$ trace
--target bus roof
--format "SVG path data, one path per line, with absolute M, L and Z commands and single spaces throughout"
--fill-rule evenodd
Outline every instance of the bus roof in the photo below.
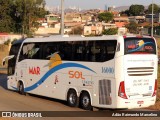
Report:
M 26 39 L 22 39 L 14 41 L 12 45 L 20 44 Z
M 69 36 L 64 37 L 60 35 L 55 35 L 53 36 L 46 37 L 40 38 L 28 38 L 23 42 L 48 42 L 53 41 L 57 42 L 62 41 L 87 41 L 102 40 L 115 40 L 119 37 L 121 36 L 115 35 L 103 36 L 93 37 L 89 37 L 77 36 L 73 36 L 67 37 Z
M 145 38 L 152 38 L 151 36 L 147 36 L 133 35 L 122 36 L 116 35 L 107 35 L 92 37 L 75 36 L 67 36 L 55 35 L 51 35 L 53 36 L 38 38 L 28 38 L 24 40 L 21 40 L 22 43 L 23 41 L 26 42 L 52 42 L 67 41 L 87 41 L 102 40 L 117 40 L 119 38 L 131 38 L 135 37 L 142 38 L 140 37 Z
M 122 37 L 127 38 L 137 38 L 135 37 L 140 38 L 152 38 L 154 37 L 143 35 L 126 35 L 125 37 L 125 35 Z

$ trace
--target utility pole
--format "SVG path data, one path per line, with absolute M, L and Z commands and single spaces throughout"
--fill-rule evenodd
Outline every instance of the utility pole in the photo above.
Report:
M 154 18 L 154 14 L 153 16 L 154 12 L 154 7 L 153 0 L 152 1 L 152 23 L 151 34 L 152 38 L 153 36 L 153 30 Z
M 64 33 L 64 0 L 61 0 L 61 34 L 63 37 Z

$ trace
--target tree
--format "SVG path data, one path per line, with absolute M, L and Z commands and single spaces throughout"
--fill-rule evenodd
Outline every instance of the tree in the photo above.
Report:
M 135 22 L 130 22 L 130 23 L 126 25 L 126 27 L 129 31 L 131 33 L 136 33 L 134 34 L 138 33 L 138 29 L 136 28 L 138 28 L 138 24 Z
M 129 16 L 129 10 L 125 10 L 125 11 L 120 12 L 121 16 Z
M 14 30 L 14 24 L 13 20 L 11 16 L 11 14 L 12 8 L 11 10 L 13 3 L 12 5 L 12 0 L 0 0 L 0 32 L 13 32 Z
M 140 14 L 144 13 L 144 6 L 142 5 L 131 5 L 129 9 L 129 14 L 135 16 L 142 15 Z
M 71 32 L 69 32 L 69 34 L 76 35 L 82 35 L 83 29 L 81 26 L 77 26 L 77 27 L 72 28 Z
M 116 28 L 108 28 L 110 29 L 105 29 L 102 34 L 105 35 L 114 35 L 118 33 L 118 29 Z
M 159 12 L 159 8 L 160 9 L 158 5 L 157 4 L 153 4 L 154 9 L 153 13 L 154 11 L 154 14 Z M 148 12 L 151 13 L 152 13 L 152 4 L 150 4 L 148 8 Z
M 113 15 L 113 14 L 109 12 L 104 12 L 106 13 L 102 13 L 98 14 L 98 17 L 99 21 L 103 22 L 101 21 L 103 21 L 107 22 L 112 21 L 114 16 Z
M 11 42 L 11 40 L 9 39 L 3 43 L 5 44 L 3 45 L 9 45 Z
M 14 18 L 16 22 L 16 30 L 20 29 L 21 27 L 21 31 L 24 33 L 29 34 L 32 32 L 32 28 L 38 27 L 39 24 L 37 22 L 38 18 L 44 17 L 47 13 L 47 11 L 45 11 L 45 0 L 14 0 L 14 12 L 16 13 L 16 17 L 14 17 Z
M 45 0 L 0 0 L 0 32 L 11 32 L 18 33 L 31 34 L 31 32 L 34 30 L 31 28 L 38 28 L 39 24 L 37 22 L 38 18 L 44 18 L 47 13 L 48 15 L 48 13 L 45 9 Z

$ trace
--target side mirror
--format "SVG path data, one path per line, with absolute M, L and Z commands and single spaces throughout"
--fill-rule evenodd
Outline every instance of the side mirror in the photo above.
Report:
M 2 66 L 5 66 L 6 62 L 6 58 L 7 57 L 3 58 L 2 62 Z
M 2 66 L 5 66 L 6 62 L 4 59 L 2 62 Z
M 8 60 L 14 58 L 15 55 L 11 55 L 9 56 L 5 56 L 7 57 L 3 58 L 2 63 L 3 66 L 5 66 L 7 58 Z
M 2 61 L 2 66 L 5 66 L 6 62 L 4 61 Z

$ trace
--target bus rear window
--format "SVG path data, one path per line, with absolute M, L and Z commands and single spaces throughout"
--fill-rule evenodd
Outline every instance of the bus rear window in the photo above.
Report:
M 156 47 L 154 39 L 150 38 L 127 38 L 124 40 L 125 42 L 124 41 L 125 45 L 125 54 L 156 54 Z

